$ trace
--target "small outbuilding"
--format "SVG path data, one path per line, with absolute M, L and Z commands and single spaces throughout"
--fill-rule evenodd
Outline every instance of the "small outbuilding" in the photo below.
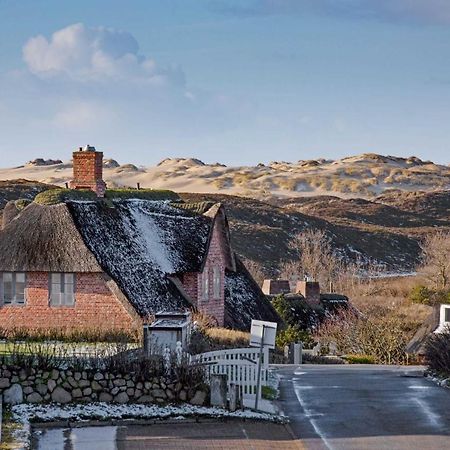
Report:
M 189 344 L 189 340 L 191 329 L 191 314 L 188 312 L 160 312 L 155 315 L 155 320 L 152 324 L 144 326 L 144 349 L 147 354 L 168 348 L 174 352 L 179 341 L 183 349 Z
M 428 337 L 433 333 L 439 333 L 443 331 L 447 328 L 450 329 L 450 304 L 441 304 L 433 307 L 433 309 L 431 313 L 422 325 L 417 331 L 406 347 L 406 353 L 415 354 L 419 356 L 423 356 L 425 351 L 425 344 Z

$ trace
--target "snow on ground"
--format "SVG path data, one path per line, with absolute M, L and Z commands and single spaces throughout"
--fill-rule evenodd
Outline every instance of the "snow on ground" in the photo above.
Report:
M 446 388 L 450 388 L 450 378 L 449 376 L 445 376 L 434 373 L 428 372 L 429 373 L 425 373 L 426 378 L 440 386 Z
M 256 412 L 249 410 L 231 412 L 220 408 L 212 407 L 203 407 L 186 404 L 177 406 L 173 405 L 164 406 L 132 404 L 125 405 L 104 403 L 91 403 L 89 404 L 72 404 L 68 405 L 52 404 L 21 404 L 12 407 L 13 420 L 23 426 L 15 432 L 15 438 L 21 448 L 29 448 L 31 425 L 33 423 L 71 421 L 77 422 L 78 427 L 84 421 L 98 421 L 137 419 L 170 419 L 183 420 L 191 417 L 248 419 L 287 423 L 287 417 L 272 414 Z

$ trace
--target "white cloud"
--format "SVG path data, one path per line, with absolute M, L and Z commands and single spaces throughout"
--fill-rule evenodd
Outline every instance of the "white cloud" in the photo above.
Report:
M 133 36 L 128 32 L 102 27 L 87 27 L 79 23 L 68 26 L 53 33 L 50 39 L 40 35 L 30 38 L 23 48 L 23 57 L 30 71 L 37 76 L 48 78 L 62 76 L 77 81 L 87 81 L 124 80 L 158 86 L 173 84 L 183 86 L 185 81 L 183 71 L 179 68 L 162 68 L 157 65 L 154 60 L 139 54 L 139 45 Z

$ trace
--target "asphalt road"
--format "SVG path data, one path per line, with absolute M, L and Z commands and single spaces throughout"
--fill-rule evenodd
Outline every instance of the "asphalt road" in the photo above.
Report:
M 290 428 L 307 450 L 441 450 L 450 449 L 450 390 L 438 386 L 421 376 L 421 370 L 417 367 L 326 365 L 304 365 L 299 367 L 279 368 L 282 379 L 280 386 L 280 407 L 291 420 Z

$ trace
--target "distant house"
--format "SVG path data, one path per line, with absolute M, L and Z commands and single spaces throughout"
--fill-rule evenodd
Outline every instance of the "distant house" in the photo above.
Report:
M 193 309 L 213 317 L 218 326 L 248 329 L 252 318 L 274 320 L 278 318 L 270 304 L 232 249 L 226 213 L 222 204 L 185 204 L 172 193 L 161 193 L 159 201 L 145 199 L 158 197 L 157 191 L 108 191 L 102 177 L 102 153 L 88 146 L 73 152 L 74 179 L 70 183 L 71 190 L 46 191 L 29 204 L 22 201 L 11 202 L 5 207 L 0 235 L 0 327 L 102 329 L 138 329 L 143 321 L 157 311 Z
M 298 281 L 293 284 L 286 280 L 264 280 L 262 288 L 263 293 L 271 300 L 280 295 L 284 297 L 286 301 L 291 302 L 293 309 L 294 305 L 301 306 L 301 315 L 299 308 L 294 308 L 297 312 L 298 325 L 304 329 L 311 329 L 317 326 L 326 318 L 334 314 L 342 308 L 348 308 L 350 305 L 348 297 L 344 295 L 335 293 L 322 293 L 318 282 L 310 281 Z
M 446 329 L 450 329 L 450 304 L 441 304 L 433 307 L 433 309 L 431 313 L 422 325 L 417 331 L 406 347 L 406 353 L 416 354 L 420 356 L 424 356 L 425 344 L 428 337 L 433 333 L 440 333 Z

